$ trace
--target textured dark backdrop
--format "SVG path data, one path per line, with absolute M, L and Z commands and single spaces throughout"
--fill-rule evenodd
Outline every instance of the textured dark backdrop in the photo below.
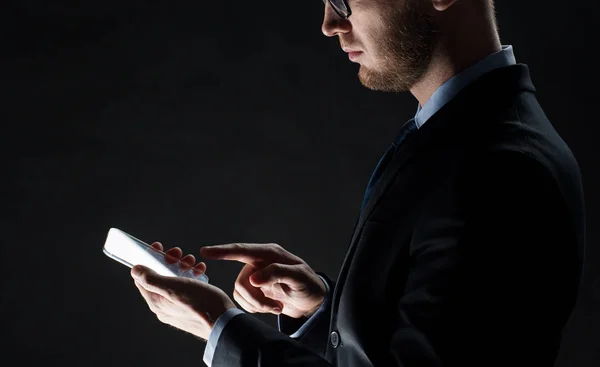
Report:
M 117 226 L 147 241 L 159 240 L 197 255 L 200 245 L 233 242 L 276 242 L 333 277 L 337 275 L 359 209 L 364 187 L 375 165 L 402 122 L 414 114 L 417 102 L 408 94 L 388 94 L 365 90 L 356 79 L 357 65 L 349 62 L 336 40 L 321 35 L 322 2 L 209 1 L 187 2 L 112 0 L 83 5 L 73 1 L 47 4 L 26 1 L 4 6 L 1 16 L 2 156 L 8 158 L 3 181 L 1 299 L 2 366 L 128 366 L 203 365 L 204 342 L 160 323 L 146 306 L 130 278 L 128 269 L 101 254 L 108 227 Z M 600 290 L 598 213 L 600 209 L 596 119 L 593 109 L 597 99 L 597 66 L 591 52 L 597 51 L 597 3 L 499 2 L 497 6 L 503 44 L 513 44 L 517 61 L 529 64 L 542 106 L 580 161 L 586 190 L 588 218 L 588 257 L 580 301 L 566 331 L 558 366 L 596 367 L 600 362 Z M 230 294 L 241 263 L 207 262 L 210 281 Z M 258 315 L 262 320 L 275 326 L 275 315 Z

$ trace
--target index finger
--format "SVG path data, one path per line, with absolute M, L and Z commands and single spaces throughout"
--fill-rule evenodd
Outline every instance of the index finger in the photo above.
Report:
M 230 243 L 230 244 L 206 246 L 200 247 L 200 254 L 204 257 L 210 259 L 232 260 L 255 266 L 267 262 L 274 262 L 282 259 L 282 257 L 276 245 L 272 244 L 238 243 Z

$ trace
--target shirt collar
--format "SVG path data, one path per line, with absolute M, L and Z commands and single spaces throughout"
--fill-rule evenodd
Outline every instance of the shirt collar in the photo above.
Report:
M 454 76 L 448 80 L 437 89 L 423 106 L 419 104 L 417 110 L 415 117 L 415 121 L 418 129 L 443 106 L 453 98 L 462 89 L 480 76 L 495 69 L 515 64 L 516 62 L 514 55 L 512 45 L 502 45 L 502 50 L 490 55 Z

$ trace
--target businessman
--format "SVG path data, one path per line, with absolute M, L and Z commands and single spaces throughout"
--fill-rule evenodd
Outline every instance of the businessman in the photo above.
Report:
M 419 101 L 415 117 L 398 124 L 398 135 L 393 137 L 368 182 L 361 209 L 339 275 L 334 280 L 277 244 L 229 244 L 203 247 L 199 254 L 208 259 L 236 260 L 245 263 L 237 279 L 233 296 L 240 308 L 219 288 L 193 280 L 163 277 L 140 265 L 132 268 L 132 277 L 152 311 L 164 322 L 191 333 L 207 342 L 203 362 L 212 367 L 230 366 L 349 367 L 386 366 L 419 367 L 476 365 L 481 366 L 553 366 L 558 351 L 562 332 L 575 304 L 584 256 L 585 211 L 581 178 L 577 161 L 539 105 L 527 65 L 516 62 L 513 47 L 500 43 L 492 0 L 326 0 L 322 32 L 329 37 L 336 37 L 352 62 L 359 64 L 358 78 L 365 87 L 378 91 L 409 92 Z M 168 260 L 204 273 L 206 265 L 176 248 L 168 250 Z M 250 315 L 257 312 L 278 314 L 278 330 Z

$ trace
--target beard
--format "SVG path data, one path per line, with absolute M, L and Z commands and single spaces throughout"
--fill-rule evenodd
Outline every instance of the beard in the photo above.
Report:
M 381 43 L 376 57 L 379 64 L 376 69 L 361 65 L 358 76 L 362 85 L 372 90 L 388 92 L 402 92 L 407 91 L 415 84 L 428 68 L 433 53 L 439 41 L 439 31 L 432 16 L 424 6 L 427 1 L 417 0 L 406 0 L 404 7 L 393 11 L 389 19 L 384 23 L 388 25 L 385 33 L 379 37 Z

